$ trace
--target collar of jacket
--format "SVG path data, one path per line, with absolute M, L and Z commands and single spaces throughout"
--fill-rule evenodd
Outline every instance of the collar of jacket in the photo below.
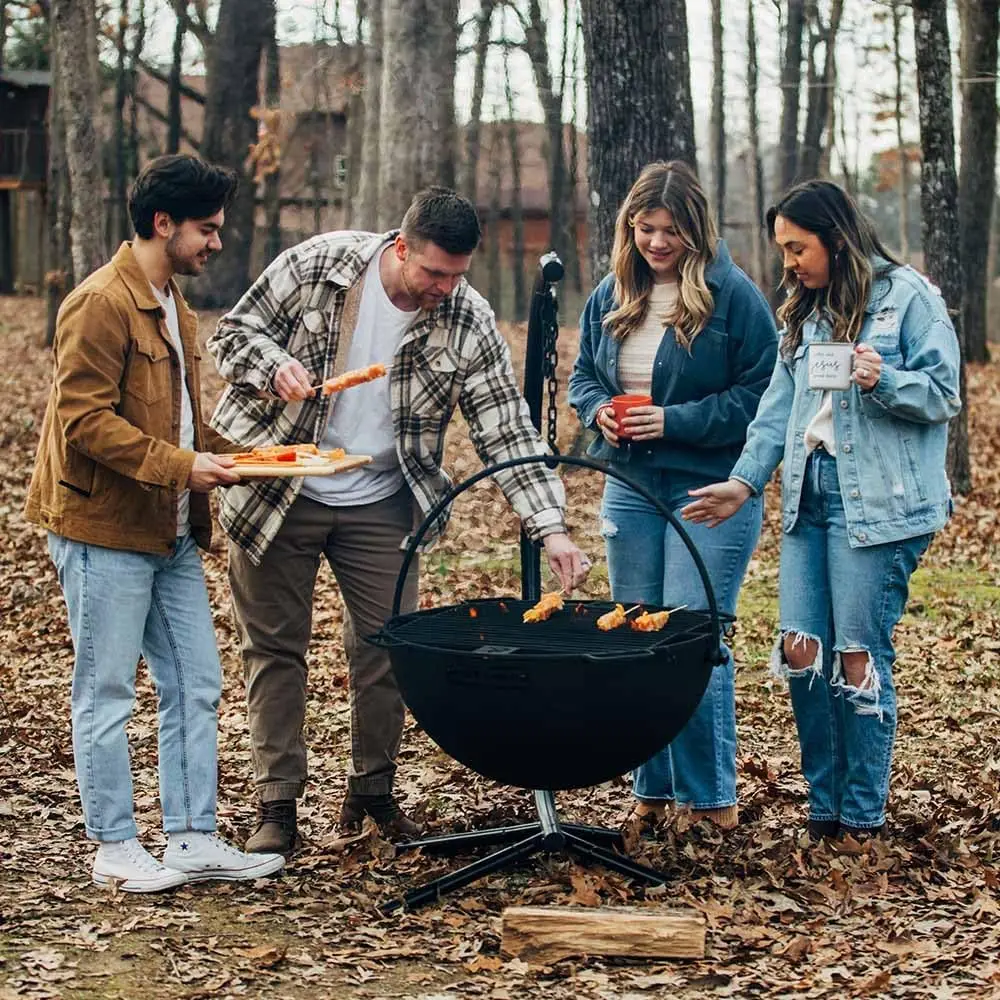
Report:
M 160 312 L 161 307 L 153 292 L 151 283 L 135 258 L 131 242 L 125 240 L 113 257 L 112 262 L 138 308 L 142 310 Z M 184 301 L 172 276 L 169 282 L 172 294 L 178 304 Z
M 732 258 L 724 240 L 719 239 L 716 245 L 715 252 L 705 271 L 705 280 L 711 290 L 717 291 L 723 284 L 734 266 Z
M 345 288 L 352 286 L 360 279 L 379 251 L 394 240 L 401 230 L 394 229 L 382 234 L 366 234 L 369 238 L 344 254 L 330 269 L 326 275 L 326 280 Z M 465 286 L 467 280 L 463 278 L 443 301 L 431 311 L 421 310 L 421 314 L 410 331 L 411 335 L 422 330 L 425 324 L 440 326 L 449 326 L 456 310 L 456 301 L 458 294 Z
M 879 311 L 892 288 L 891 276 L 896 265 L 879 255 L 874 255 L 869 258 L 872 268 L 873 275 L 871 289 L 865 309 L 866 313 L 872 314 Z

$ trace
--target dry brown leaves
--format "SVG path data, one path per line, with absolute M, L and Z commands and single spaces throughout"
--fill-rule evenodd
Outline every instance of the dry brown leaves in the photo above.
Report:
M 45 312 L 33 299 L 0 299 L 0 694 L 0 997 L 177 997 L 268 996 L 629 998 L 672 995 L 726 997 L 1000 996 L 998 868 L 1000 797 L 1000 613 L 987 588 L 972 605 L 961 583 L 913 605 L 899 632 L 900 729 L 888 843 L 810 846 L 803 836 L 804 793 L 787 695 L 765 672 L 774 623 L 774 602 L 741 618 L 738 626 L 741 826 L 730 835 L 677 821 L 636 842 L 637 859 L 669 872 L 670 885 L 644 891 L 613 874 L 554 857 L 498 874 L 417 913 L 380 917 L 376 905 L 460 861 L 395 852 L 369 828 L 359 838 L 337 839 L 334 829 L 345 777 L 349 723 L 340 602 L 326 570 L 317 592 L 308 724 L 312 784 L 300 810 L 306 845 L 283 878 L 254 885 L 203 885 L 159 897 L 127 898 L 89 885 L 90 846 L 84 840 L 76 794 L 68 717 L 72 652 L 60 594 L 39 533 L 19 516 L 49 381 L 50 358 L 39 346 Z M 500 956 L 499 917 L 506 904 L 695 906 L 709 922 L 706 960 L 661 966 L 590 960 L 539 969 Z M 990 366 L 969 373 L 976 487 L 924 561 L 928 568 L 996 586 L 1000 499 L 1000 367 Z M 459 499 L 450 535 L 423 563 L 422 599 L 429 604 L 518 591 L 516 523 L 496 488 L 485 483 Z M 450 760 L 411 725 L 402 754 L 398 788 L 412 808 L 437 832 L 532 819 L 530 797 L 479 778 Z M 220 547 L 205 560 L 226 676 L 220 730 L 220 826 L 223 834 L 240 841 L 252 819 L 250 769 L 240 676 Z M 156 719 L 152 690 L 143 670 L 132 735 L 138 819 L 148 845 L 161 845 L 156 782 Z M 567 472 L 572 527 L 598 565 L 588 591 L 606 593 L 596 516 L 602 483 L 596 474 Z M 615 826 L 626 813 L 629 787 L 623 780 L 559 797 L 567 818 Z M 750 572 L 754 587 L 774 598 L 778 538 L 772 501 L 765 535 Z M 457 480 L 480 468 L 459 418 L 449 441 L 448 468 Z M 575 345 L 573 332 L 564 331 L 559 374 L 564 388 Z M 577 426 L 563 407 L 560 446 L 569 448 Z M 523 354 L 524 327 L 508 330 L 516 359 Z M 220 384 L 209 375 L 205 397 L 214 401 Z

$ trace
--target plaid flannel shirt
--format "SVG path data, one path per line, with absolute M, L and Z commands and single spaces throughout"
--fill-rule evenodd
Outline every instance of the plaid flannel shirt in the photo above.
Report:
M 318 235 L 282 253 L 263 273 L 219 324 L 207 345 L 222 376 L 228 383 L 210 423 L 229 440 L 251 447 L 283 443 L 319 443 L 327 425 L 333 397 L 327 395 L 289 404 L 273 396 L 273 379 L 279 366 L 294 356 L 318 381 L 342 373 L 356 320 L 363 275 L 370 262 L 396 233 L 337 232 Z M 401 470 L 424 515 L 452 485 L 442 466 L 446 430 L 457 404 L 467 421 L 476 451 L 484 465 L 547 451 L 516 384 L 509 351 L 487 302 L 464 279 L 436 309 L 421 312 L 398 345 L 389 374 L 393 425 Z M 229 537 L 257 564 L 301 489 L 301 478 L 250 481 L 221 491 L 221 522 Z M 541 463 L 503 471 L 494 477 L 533 539 L 564 529 L 565 494 L 560 479 Z M 428 529 L 422 548 L 430 546 L 445 529 L 451 510 L 445 510 Z

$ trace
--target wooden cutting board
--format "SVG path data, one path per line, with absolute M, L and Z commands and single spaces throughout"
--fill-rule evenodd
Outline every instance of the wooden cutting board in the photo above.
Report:
M 277 478 L 286 478 L 306 476 L 328 476 L 369 464 L 372 460 L 372 456 L 362 455 L 347 455 L 338 460 L 321 463 L 264 463 L 257 465 L 243 464 L 234 469 L 242 479 Z

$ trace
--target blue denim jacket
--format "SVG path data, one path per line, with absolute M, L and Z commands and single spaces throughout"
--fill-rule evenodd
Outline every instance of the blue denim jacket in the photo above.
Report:
M 687 474 L 707 482 L 728 477 L 745 441 L 746 431 L 767 386 L 777 351 L 776 327 L 768 304 L 750 278 L 734 264 L 724 242 L 719 241 L 714 259 L 706 270 L 706 281 L 714 298 L 714 311 L 705 328 L 695 337 L 690 352 L 677 343 L 671 327 L 666 329 L 655 358 L 651 392 L 654 404 L 665 407 L 664 437 L 658 441 L 615 448 L 600 437 L 587 452 L 598 460 L 666 469 Z M 569 381 L 569 401 L 585 426 L 595 428 L 597 411 L 623 390 L 616 374 L 620 344 L 603 326 L 603 318 L 615 307 L 613 275 L 607 275 L 590 295 L 580 320 L 580 350 Z
M 859 339 L 876 349 L 884 361 L 879 381 L 871 392 L 862 392 L 856 384 L 846 391 L 833 391 L 836 461 L 851 547 L 876 545 L 936 531 L 944 525 L 950 511 L 950 488 L 944 467 L 949 420 L 960 410 L 958 340 L 939 291 L 911 267 L 893 267 L 875 280 Z M 780 355 L 732 475 L 759 493 L 782 460 L 783 529 L 788 532 L 796 525 L 807 456 L 804 432 L 821 404 L 822 392 L 808 389 L 807 356 L 810 343 L 830 338 L 827 324 L 812 318 L 803 325 L 803 340 L 791 358 Z

